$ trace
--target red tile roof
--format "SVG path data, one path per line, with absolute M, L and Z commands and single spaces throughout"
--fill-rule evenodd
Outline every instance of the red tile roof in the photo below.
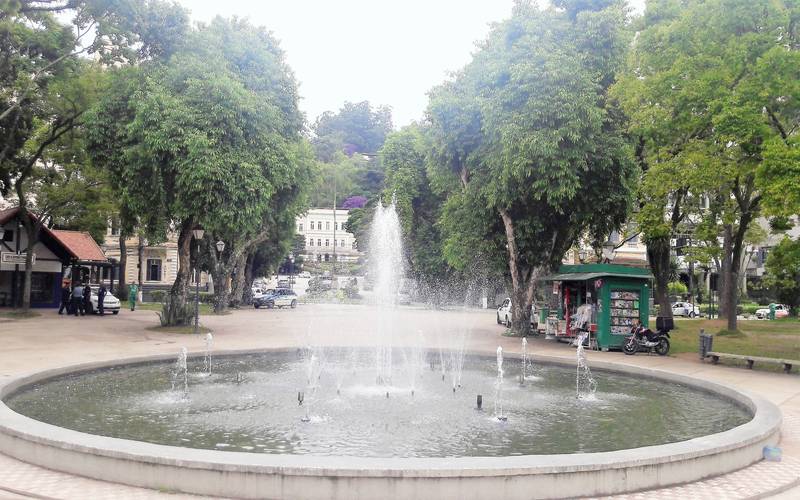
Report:
M 12 207 L 0 211 L 0 224 L 4 224 L 10 220 L 16 215 L 19 210 L 19 207 Z
M 84 261 L 107 262 L 107 259 L 101 249 L 88 232 L 60 230 L 49 230 L 55 237 L 77 260 Z

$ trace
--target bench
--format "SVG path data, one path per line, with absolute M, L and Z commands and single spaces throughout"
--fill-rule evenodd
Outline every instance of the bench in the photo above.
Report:
M 755 362 L 764 363 L 782 364 L 784 373 L 790 373 L 793 365 L 800 365 L 800 361 L 796 360 L 781 359 L 755 356 L 743 355 L 719 352 L 710 351 L 706 353 L 706 357 L 711 358 L 712 364 L 717 364 L 721 358 L 743 360 L 747 362 L 747 368 L 752 369 Z

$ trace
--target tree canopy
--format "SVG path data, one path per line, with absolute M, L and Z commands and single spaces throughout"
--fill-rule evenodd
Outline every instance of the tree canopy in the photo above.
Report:
M 432 91 L 428 112 L 433 142 L 431 160 L 442 177 L 436 181 L 449 193 L 444 211 L 445 251 L 451 264 L 463 266 L 484 254 L 482 261 L 499 263 L 505 260 L 494 257 L 507 253 L 508 270 L 514 291 L 515 329 L 526 332 L 537 277 L 558 265 L 566 251 L 586 232 L 600 239 L 625 220 L 635 171 L 618 112 L 608 103 L 605 92 L 622 60 L 627 37 L 624 29 L 625 11 L 622 2 L 612 2 L 594 11 L 575 4 L 575 11 L 539 7 L 524 2 L 516 5 L 511 19 L 496 26 L 468 66 L 451 81 Z

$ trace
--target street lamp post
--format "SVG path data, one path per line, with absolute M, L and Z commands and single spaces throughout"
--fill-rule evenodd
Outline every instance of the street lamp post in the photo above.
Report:
M 225 248 L 225 242 L 221 240 L 218 240 L 215 245 L 216 248 L 218 253 L 217 254 L 217 261 L 218 263 L 219 259 Z M 216 294 L 217 298 L 221 297 L 216 292 L 216 288 L 215 289 L 215 296 Z M 222 284 L 220 281 L 219 286 L 223 286 L 223 282 Z M 216 282 L 214 285 L 215 287 L 217 286 Z M 225 289 L 221 289 L 221 291 L 223 290 Z M 219 266 L 218 269 L 219 271 Z
M 293 254 L 290 254 L 289 258 L 290 266 L 290 279 L 289 281 L 290 285 L 290 289 L 294 290 L 293 289 L 294 279 L 293 273 L 294 275 L 294 259 L 295 259 Z
M 203 238 L 204 234 L 204 230 L 199 227 L 193 230 L 193 236 L 196 241 L 197 249 L 195 261 L 195 275 L 196 285 L 195 308 L 195 316 L 194 333 L 199 334 L 199 287 L 200 277 L 198 265 L 198 262 L 200 254 L 200 242 Z

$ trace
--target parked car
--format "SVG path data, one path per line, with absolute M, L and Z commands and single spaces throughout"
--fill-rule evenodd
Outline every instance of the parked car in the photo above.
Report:
M 259 287 L 253 287 L 252 290 L 252 295 L 254 300 L 264 295 L 264 289 L 263 289 Z
M 282 289 L 288 289 L 290 286 L 290 281 L 286 279 L 282 279 L 277 281 L 277 288 Z
M 789 306 L 782 304 L 775 304 L 775 318 L 781 318 L 789 316 Z M 764 319 L 769 318 L 770 312 L 770 307 L 758 309 L 755 314 L 758 319 Z
M 262 297 L 253 300 L 254 307 L 257 309 L 261 307 L 273 308 L 276 307 L 280 308 L 287 307 L 296 308 L 298 303 L 297 296 L 291 289 L 280 288 L 271 293 L 264 294 Z
M 508 327 L 511 327 L 512 317 L 512 302 L 510 298 L 506 298 L 497 310 L 497 324 L 503 324 Z M 535 312 L 535 305 L 531 304 L 531 315 L 530 322 L 532 326 L 536 327 L 537 323 L 538 323 Z
M 119 299 L 109 292 L 105 295 L 103 303 L 104 307 L 104 312 L 108 311 L 115 315 L 119 313 L 121 307 Z M 93 285 L 90 300 L 90 308 L 87 312 L 91 314 L 98 313 L 98 307 L 99 299 L 95 288 Z
M 301 278 L 311 279 L 311 273 L 307 271 L 303 271 L 305 272 L 301 272 L 298 276 Z
M 672 310 L 673 316 L 677 316 L 694 318 L 695 317 L 700 316 L 701 312 L 699 307 L 688 302 L 679 301 L 672 304 Z

